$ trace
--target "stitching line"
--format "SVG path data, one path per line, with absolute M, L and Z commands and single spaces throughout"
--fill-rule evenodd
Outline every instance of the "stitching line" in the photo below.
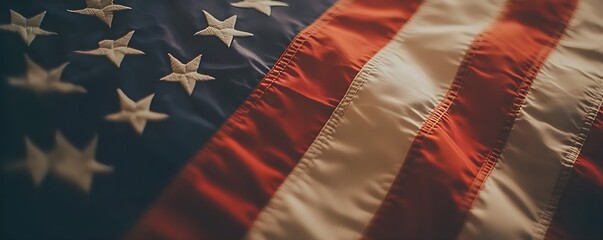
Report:
M 409 26 L 408 22 L 398 30 L 398 32 L 386 46 L 376 54 L 374 58 L 367 63 L 359 72 L 352 82 L 344 96 L 330 117 L 304 155 L 296 167 L 287 177 L 288 185 L 281 185 L 274 195 L 271 201 L 273 204 L 267 204 L 263 210 L 264 214 L 259 216 L 254 224 L 258 226 L 268 224 L 265 218 L 275 215 L 274 211 L 278 211 L 279 205 L 282 201 L 284 195 L 290 193 L 288 186 L 292 186 L 299 182 L 309 177 L 308 172 L 310 168 L 314 166 L 316 158 L 322 154 L 324 150 L 328 147 L 328 143 L 332 138 L 342 118 L 355 97 L 366 81 L 374 76 L 374 72 L 382 65 L 384 56 L 380 53 L 386 49 L 393 42 L 403 42 L 403 37 L 407 34 L 400 34 L 403 28 L 411 29 L 414 26 Z M 428 5 L 426 2 L 424 5 Z
M 535 78 L 549 55 L 560 40 L 575 10 L 577 5 L 576 1 L 569 0 L 572 2 L 564 8 L 571 11 L 563 11 L 567 14 L 561 18 L 559 24 L 554 30 L 555 31 L 552 35 L 553 41 L 546 43 L 547 48 L 542 49 L 537 55 L 537 59 L 533 61 L 529 70 L 523 78 L 519 88 L 514 98 L 512 108 L 505 118 L 505 122 L 497 139 L 491 150 L 486 156 L 485 160 L 477 173 L 475 178 L 462 200 L 460 206 L 461 213 L 456 221 L 458 224 L 462 224 L 485 182 L 495 167 L 505 146 L 515 122 L 521 110 L 522 106 Z
M 418 153 L 419 145 L 423 145 L 426 137 L 439 122 L 447 112 L 450 106 L 453 102 L 462 85 L 462 81 L 469 72 L 468 65 L 473 59 L 493 30 L 489 29 L 476 37 L 463 58 L 456 76 L 444 98 L 427 117 L 418 132 L 412 145 L 407 154 L 407 159 L 416 158 Z M 396 184 L 399 179 L 406 178 L 412 168 L 417 164 L 416 161 L 406 161 L 398 174 L 395 178 L 385 198 L 369 225 L 365 234 L 365 239 L 379 239 L 378 234 L 370 230 L 379 225 L 379 222 L 383 221 L 384 216 L 383 212 L 387 212 L 395 204 L 393 199 L 387 196 L 398 195 L 404 190 L 401 184 Z M 506 12 L 508 7 L 508 2 L 505 2 L 504 11 L 493 19 L 493 23 L 497 22 L 502 19 Z
M 260 82 L 254 91 L 250 95 L 246 101 L 229 117 L 223 125 L 214 135 L 211 139 L 193 158 L 192 164 L 195 159 L 199 159 L 202 155 L 213 152 L 223 138 L 227 136 L 233 131 L 235 124 L 244 121 L 246 114 L 253 110 L 257 109 L 256 106 L 270 88 L 279 78 L 282 72 L 285 71 L 293 59 L 307 40 L 333 20 L 337 16 L 341 13 L 344 8 L 357 0 L 341 0 L 332 7 L 302 32 L 295 37 L 291 43 L 280 57 L 272 68 Z
M 493 168 L 505 144 L 517 114 L 526 95 L 541 64 L 535 64 L 543 62 L 552 48 L 558 41 L 573 12 L 572 10 L 567 15 L 563 17 L 560 26 L 556 29 L 553 36 L 554 40 L 546 44 L 550 47 L 542 50 L 537 54 L 537 60 L 533 61 L 530 68 L 524 77 L 514 98 L 514 102 L 512 106 L 512 111 L 507 114 L 505 123 L 499 136 L 491 151 L 487 156 L 486 160 L 482 165 L 469 189 L 466 193 L 460 205 L 461 214 L 455 222 L 462 223 L 466 216 L 466 214 L 483 183 Z M 441 121 L 443 117 L 447 114 L 449 109 L 456 98 L 465 80 L 466 76 L 469 72 L 469 66 L 478 51 L 483 45 L 494 29 L 490 28 L 481 35 L 477 37 L 472 48 L 468 52 L 461 64 L 457 76 L 445 98 L 441 103 L 427 119 L 415 139 L 416 144 L 410 149 L 407 158 L 416 158 L 419 153 L 420 146 L 424 145 L 426 138 Z M 375 216 L 371 225 L 371 228 L 383 219 L 383 214 L 378 214 L 381 212 L 386 212 L 394 203 L 392 198 L 387 198 L 382 204 L 381 208 Z M 408 161 L 401 170 L 397 179 L 406 177 L 416 165 L 418 161 Z M 389 195 L 399 195 L 403 190 L 401 184 L 396 184 L 391 187 Z M 510 13 L 510 2 L 506 2 L 504 12 L 496 18 L 495 23 L 503 19 L 503 17 Z M 567 8 L 571 8 L 575 9 L 575 3 Z
M 536 238 L 541 239 L 545 238 L 548 228 L 557 209 L 557 206 L 563 194 L 569 179 L 572 174 L 574 165 L 582 149 L 594 122 L 598 116 L 599 110 L 603 105 L 603 99 L 599 95 L 600 100 L 596 103 L 597 98 L 591 98 L 589 102 L 588 100 L 589 106 L 585 107 L 589 110 L 583 118 L 583 121 L 581 125 L 579 134 L 573 136 L 571 140 L 570 140 L 573 145 L 568 151 L 564 153 L 564 157 L 562 163 L 563 167 L 558 177 L 554 190 L 545 206 L 540 210 L 538 215 L 539 217 L 536 223 Z M 595 94 L 601 92 L 601 88 L 597 88 L 594 92 Z
M 514 98 L 511 110 L 505 117 L 505 122 L 497 139 L 490 152 L 486 155 L 486 159 L 482 165 L 468 191 L 462 201 L 460 206 L 462 211 L 466 213 L 472 205 L 484 183 L 492 171 L 498 161 L 513 127 L 515 121 L 520 112 L 522 106 L 535 78 L 539 72 L 540 68 L 544 63 L 546 59 L 559 41 L 575 9 L 575 0 L 572 5 L 565 8 L 572 10 L 562 17 L 560 23 L 552 36 L 554 40 L 546 43 L 547 48 L 542 49 L 532 63 L 530 68 L 526 73 Z M 464 216 L 458 221 L 464 221 Z

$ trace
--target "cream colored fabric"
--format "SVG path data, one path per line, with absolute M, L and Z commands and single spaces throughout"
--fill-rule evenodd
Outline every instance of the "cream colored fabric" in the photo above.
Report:
M 463 1 L 449 0 L 434 0 L 425 2 L 401 32 L 365 66 L 355 79 L 346 96 L 312 145 L 260 215 L 248 233 L 247 239 L 293 239 L 343 239 L 355 239 L 360 238 L 383 199 L 403 163 L 409 147 L 422 123 L 429 113 L 443 97 L 452 82 L 463 56 L 476 36 L 489 26 L 505 5 L 503 0 L 467 0 Z
M 496 167 L 486 181 L 473 206 L 459 239 L 542 239 L 553 214 L 569 173 L 597 111 L 603 97 L 603 63 L 599 60 L 603 53 L 603 16 L 600 11 L 603 7 L 603 2 L 598 0 L 589 0 L 581 2 L 568 30 L 539 73 L 526 99 L 523 107 L 514 125 L 509 139 Z

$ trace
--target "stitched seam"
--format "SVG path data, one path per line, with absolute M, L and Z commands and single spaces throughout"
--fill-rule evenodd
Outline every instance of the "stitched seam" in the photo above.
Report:
M 454 80 L 445 96 L 442 100 L 427 117 L 418 132 L 413 143 L 412 143 L 407 155 L 406 159 L 416 158 L 419 153 L 419 146 L 423 145 L 426 137 L 444 116 L 457 95 L 462 83 L 461 81 L 465 78 L 469 71 L 468 65 L 472 62 L 477 53 L 482 47 L 488 37 L 494 30 L 490 28 L 476 37 L 470 47 L 466 52 L 461 63 Z M 395 184 L 401 179 L 406 178 L 410 171 L 417 164 L 416 161 L 406 161 L 395 178 L 390 188 L 368 227 L 365 232 L 364 239 L 379 239 L 378 233 L 369 230 L 375 228 L 383 220 L 385 212 L 394 205 L 394 199 L 387 196 L 398 196 L 403 190 L 403 184 Z M 504 10 L 491 22 L 495 23 L 501 20 L 506 14 L 509 3 L 505 1 Z
M 332 7 L 302 32 L 295 37 L 292 42 L 287 48 L 264 78 L 258 85 L 243 104 L 229 117 L 223 125 L 214 135 L 208 143 L 204 146 L 202 150 L 197 153 L 194 158 L 198 158 L 207 153 L 214 151 L 220 141 L 230 133 L 234 128 L 235 124 L 244 121 L 247 113 L 255 108 L 264 95 L 269 89 L 279 78 L 282 72 L 287 68 L 299 51 L 307 41 L 311 37 L 326 26 L 345 9 L 345 7 L 359 0 L 341 0 Z
M 308 171 L 314 166 L 317 157 L 319 157 L 328 146 L 329 141 L 331 141 L 338 125 L 361 88 L 368 79 L 374 78 L 374 73 L 383 63 L 385 55 L 380 52 L 390 49 L 390 43 L 403 43 L 407 32 L 401 29 L 412 29 L 415 27 L 407 23 L 402 26 L 398 32 L 386 46 L 376 54 L 374 58 L 367 63 L 360 71 L 356 78 L 355 77 L 343 98 L 336 108 L 333 113 L 320 132 L 308 149 L 294 170 L 287 177 L 288 185 L 282 185 L 273 196 L 272 204 L 267 204 L 263 211 L 265 216 L 260 215 L 255 221 L 255 225 L 263 225 L 267 224 L 266 217 L 274 217 L 276 211 L 278 211 L 279 206 L 284 196 L 290 193 L 289 186 L 293 186 L 300 181 L 310 178 Z
M 522 106 L 540 67 L 552 49 L 553 48 L 545 48 L 539 52 L 538 56 L 535 61 L 532 62 L 530 68 L 526 73 L 513 99 L 513 104 L 510 111 L 506 114 L 504 124 L 499 135 L 488 154 L 486 155 L 485 160 L 477 174 L 468 191 L 461 202 L 460 206 L 463 211 L 468 211 L 471 206 L 481 187 L 490 174 L 494 167 L 498 161 L 513 128 L 516 119 L 520 112 L 521 112 Z M 548 43 L 547 46 L 552 47 L 553 44 Z
M 504 125 L 496 141 L 479 170 L 469 189 L 465 195 L 460 205 L 462 214 L 457 221 L 460 225 L 464 221 L 470 209 L 478 195 L 480 190 L 496 165 L 505 146 L 514 124 L 532 84 L 540 69 L 561 38 L 576 8 L 576 1 L 573 1 L 571 5 L 566 8 L 572 10 L 562 17 L 560 22 L 552 36 L 554 40 L 546 43 L 546 48 L 542 49 L 526 74 L 523 78 L 522 82 L 514 98 L 514 102 L 512 106 L 512 110 L 506 115 Z
M 304 156 L 298 164 L 295 170 L 289 174 L 288 179 L 289 184 L 284 186 L 295 185 L 298 181 L 302 181 L 308 177 L 308 171 L 314 164 L 317 157 L 321 155 L 328 146 L 328 142 L 332 140 L 332 136 L 336 131 L 336 129 L 348 108 L 364 83 L 373 76 L 378 67 L 383 63 L 384 56 L 378 52 L 373 59 L 362 69 L 354 80 L 341 101 L 336 108 L 331 116 Z M 273 197 L 274 204 L 267 205 L 264 211 L 267 216 L 273 216 L 273 211 L 278 211 L 276 205 L 282 201 L 282 197 L 289 191 L 287 187 L 281 187 Z M 392 38 L 391 42 L 403 42 L 401 34 L 397 34 Z M 263 218 L 259 218 L 255 221 L 259 224 L 263 222 Z M 388 49 L 387 45 L 384 49 Z M 405 27 L 404 25 L 400 30 Z M 411 26 L 406 27 L 410 28 Z
M 555 32 L 553 36 L 555 40 L 547 44 L 548 48 L 541 50 L 536 61 L 532 63 L 530 68 L 523 80 L 514 99 L 513 110 L 507 115 L 505 124 L 497 141 L 492 150 L 480 168 L 473 183 L 470 186 L 476 190 L 469 189 L 465 195 L 460 205 L 461 212 L 454 224 L 462 224 L 466 216 L 466 214 L 482 184 L 494 167 L 497 157 L 493 161 L 492 159 L 500 154 L 512 127 L 515 118 L 518 113 L 522 103 L 541 64 L 535 64 L 543 62 L 559 39 L 573 11 L 562 19 L 560 26 Z M 494 29 L 489 29 L 477 38 L 475 42 L 476 47 L 469 50 L 468 57 L 464 59 L 458 72 L 457 76 L 445 98 L 442 102 L 428 118 L 419 132 L 419 134 L 415 139 L 415 143 L 409 151 L 407 158 L 417 157 L 420 152 L 418 151 L 425 141 L 427 135 L 431 134 L 432 130 L 440 123 L 444 115 L 447 114 L 449 109 L 456 98 L 461 87 L 465 80 L 469 65 L 466 63 L 471 63 L 474 56 Z M 388 198 L 382 203 L 382 207 L 375 216 L 371 225 L 376 225 L 383 215 L 378 213 L 385 212 L 394 204 L 392 198 Z M 400 178 L 404 178 L 417 163 L 414 161 L 409 161 L 401 170 L 394 183 Z M 397 196 L 402 190 L 402 184 L 396 184 L 390 188 L 390 194 L 398 193 Z M 495 22 L 500 20 L 510 12 L 509 2 L 505 2 L 505 9 L 498 19 L 497 17 Z
M 274 217 L 275 212 L 281 207 L 277 206 L 283 201 L 283 196 L 289 194 L 289 188 L 283 186 L 289 186 L 294 185 L 298 182 L 308 177 L 308 172 L 311 167 L 314 166 L 314 161 L 328 145 L 328 140 L 332 140 L 332 135 L 336 130 L 336 128 L 347 108 L 353 101 L 353 99 L 357 94 L 360 89 L 369 77 L 372 76 L 376 68 L 375 66 L 367 66 L 367 67 L 361 76 L 354 81 L 345 96 L 338 106 L 338 108 L 324 127 L 319 136 L 315 140 L 311 148 L 307 152 L 307 156 L 303 158 L 298 165 L 297 169 L 299 170 L 291 172 L 287 178 L 288 185 L 282 185 L 273 197 L 272 204 L 267 204 L 263 211 L 265 213 L 256 219 L 256 226 L 267 224 L 266 219 L 268 217 Z M 375 60 L 376 63 L 380 63 L 380 61 Z
M 591 103 L 586 108 L 589 110 L 583 118 L 579 134 L 573 136 L 571 140 L 572 146 L 564 155 L 562 162 L 562 169 L 558 177 L 554 190 L 545 206 L 539 211 L 538 220 L 536 223 L 536 238 L 541 239 L 545 238 L 548 228 L 557 209 L 557 206 L 563 194 L 573 170 L 573 168 L 582 149 L 594 122 L 597 117 L 601 107 L 603 107 L 603 96 L 599 95 L 599 99 L 593 97 L 586 103 Z M 592 92 L 598 93 L 602 92 L 601 86 Z

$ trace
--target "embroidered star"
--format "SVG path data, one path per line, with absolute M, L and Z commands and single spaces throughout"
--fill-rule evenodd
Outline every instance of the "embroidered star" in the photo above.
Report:
M 93 139 L 83 151 L 79 150 L 67 141 L 61 133 L 57 131 L 55 138 L 56 140 L 56 145 L 49 155 L 54 162 L 53 164 L 52 171 L 60 177 L 78 187 L 85 192 L 89 192 L 91 188 L 94 174 L 99 173 L 109 173 L 113 172 L 113 167 L 102 164 L 95 160 L 96 149 L 98 140 L 96 136 Z
M 57 92 L 60 93 L 86 93 L 86 89 L 80 86 L 65 82 L 60 81 L 62 73 L 68 63 L 65 63 L 48 71 L 45 70 L 33 61 L 25 54 L 25 60 L 27 67 L 27 73 L 22 78 L 9 78 L 8 83 L 13 86 L 30 90 L 34 92 L 41 93 Z
M 86 51 L 75 51 L 83 54 L 95 55 L 100 56 L 105 56 L 118 67 L 120 67 L 121 63 L 126 55 L 141 55 L 145 54 L 144 52 L 133 48 L 127 47 L 135 31 L 130 31 L 129 33 L 122 37 L 116 40 L 103 40 L 98 43 L 99 47 L 98 49 Z
M 201 54 L 189 62 L 184 64 L 170 54 L 168 54 L 171 63 L 172 73 L 160 79 L 161 80 L 177 82 L 180 82 L 189 95 L 191 95 L 196 84 L 196 81 L 203 81 L 214 80 L 215 78 L 209 75 L 201 74 L 197 72 L 201 61 Z
M 148 96 L 136 102 L 127 97 L 121 89 L 116 89 L 120 100 L 121 110 L 120 112 L 109 114 L 104 118 L 109 121 L 120 122 L 129 122 L 137 133 L 141 135 L 143 132 L 146 125 L 147 121 L 159 121 L 167 119 L 169 117 L 167 114 L 154 112 L 150 111 L 150 107 L 154 94 Z
M 15 32 L 19 34 L 28 46 L 33 42 L 37 35 L 56 35 L 57 33 L 44 30 L 40 28 L 40 26 L 45 16 L 46 12 L 43 12 L 31 18 L 27 19 L 20 14 L 10 9 L 11 24 L 6 24 L 0 25 L 0 29 Z
M 110 27 L 112 23 L 114 12 L 119 11 L 128 10 L 132 9 L 130 7 L 116 4 L 115 5 L 113 0 L 86 0 L 87 7 L 83 9 L 75 10 L 66 10 L 73 13 L 86 15 L 95 16 L 104 22 Z
M 240 31 L 234 28 L 236 22 L 237 16 L 235 15 L 232 16 L 223 21 L 217 19 L 209 13 L 207 11 L 203 10 L 205 16 L 208 24 L 208 27 L 197 32 L 193 35 L 214 36 L 221 40 L 225 44 L 230 47 L 234 37 L 244 37 L 253 36 L 253 34 L 248 32 Z
M 54 148 L 47 152 L 42 151 L 27 137 L 25 138 L 26 156 L 25 160 L 16 167 L 27 169 L 31 175 L 35 186 L 39 187 L 49 172 L 49 171 L 80 188 L 85 192 L 89 192 L 91 188 L 94 174 L 99 173 L 109 173 L 113 171 L 112 167 L 97 162 L 95 159 L 97 140 L 96 136 L 82 152 L 68 142 L 61 132 L 57 131 L 55 135 L 55 144 Z
M 281 6 L 286 7 L 289 5 L 286 3 L 278 1 L 266 0 L 243 0 L 243 1 L 235 3 L 231 3 L 232 6 L 242 8 L 251 8 L 256 9 L 256 10 L 269 16 L 271 15 L 271 7 L 279 7 Z
M 30 173 L 35 186 L 38 187 L 42 182 L 47 174 L 49 169 L 50 161 L 46 154 L 41 150 L 27 137 L 25 138 L 26 156 L 25 161 L 18 167 L 23 167 L 27 169 Z

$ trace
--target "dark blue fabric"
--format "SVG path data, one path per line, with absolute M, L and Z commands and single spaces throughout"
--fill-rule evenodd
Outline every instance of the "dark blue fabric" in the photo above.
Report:
M 86 194 L 50 173 L 39 188 L 35 187 L 27 171 L 2 171 L 0 239 L 99 239 L 116 238 L 128 230 L 186 162 L 193 156 L 249 94 L 275 62 L 296 34 L 320 16 L 336 0 L 284 0 L 290 7 L 273 7 L 272 16 L 267 16 L 253 9 L 243 9 L 230 6 L 235 0 L 116 0 L 115 4 L 130 6 L 132 10 L 116 12 L 111 29 L 96 17 L 70 13 L 65 10 L 86 8 L 85 0 L 0 0 L 0 24 L 10 23 L 9 8 L 28 18 L 47 10 L 41 28 L 60 34 L 56 36 L 38 36 L 29 47 L 16 33 L 0 31 L 0 91 L 2 103 L 1 142 L 2 149 L 1 160 L 4 167 L 25 158 L 24 137 L 28 136 L 39 147 L 46 151 L 53 147 L 55 133 L 58 129 L 78 148 L 83 149 L 95 135 L 99 136 L 96 160 L 116 169 L 112 174 L 96 174 L 91 192 Z M 71 62 L 64 71 L 62 80 L 86 87 L 87 94 L 39 95 L 7 85 L 7 78 L 22 76 L 25 71 L 24 54 L 28 54 L 35 62 L 48 70 L 66 62 Z M 170 119 L 160 122 L 149 122 L 142 136 L 137 135 L 129 124 L 104 121 L 104 115 L 120 111 L 116 88 L 120 88 L 134 101 L 156 93 L 150 110 L 168 114 Z M 188 95 L 179 83 L 158 80 L 171 72 L 168 52 L 185 63 L 203 53 L 199 72 L 215 76 L 215 81 L 198 82 L 192 96 Z M 79 54 L 73 51 L 97 49 L 99 40 L 119 38 L 131 30 L 136 30 L 129 46 L 146 52 L 143 56 L 128 55 L 124 59 L 119 69 L 105 57 Z M 230 48 L 213 36 L 192 36 L 207 25 L 202 10 L 206 10 L 220 20 L 237 14 L 236 29 L 253 33 L 254 37 L 236 37 Z

